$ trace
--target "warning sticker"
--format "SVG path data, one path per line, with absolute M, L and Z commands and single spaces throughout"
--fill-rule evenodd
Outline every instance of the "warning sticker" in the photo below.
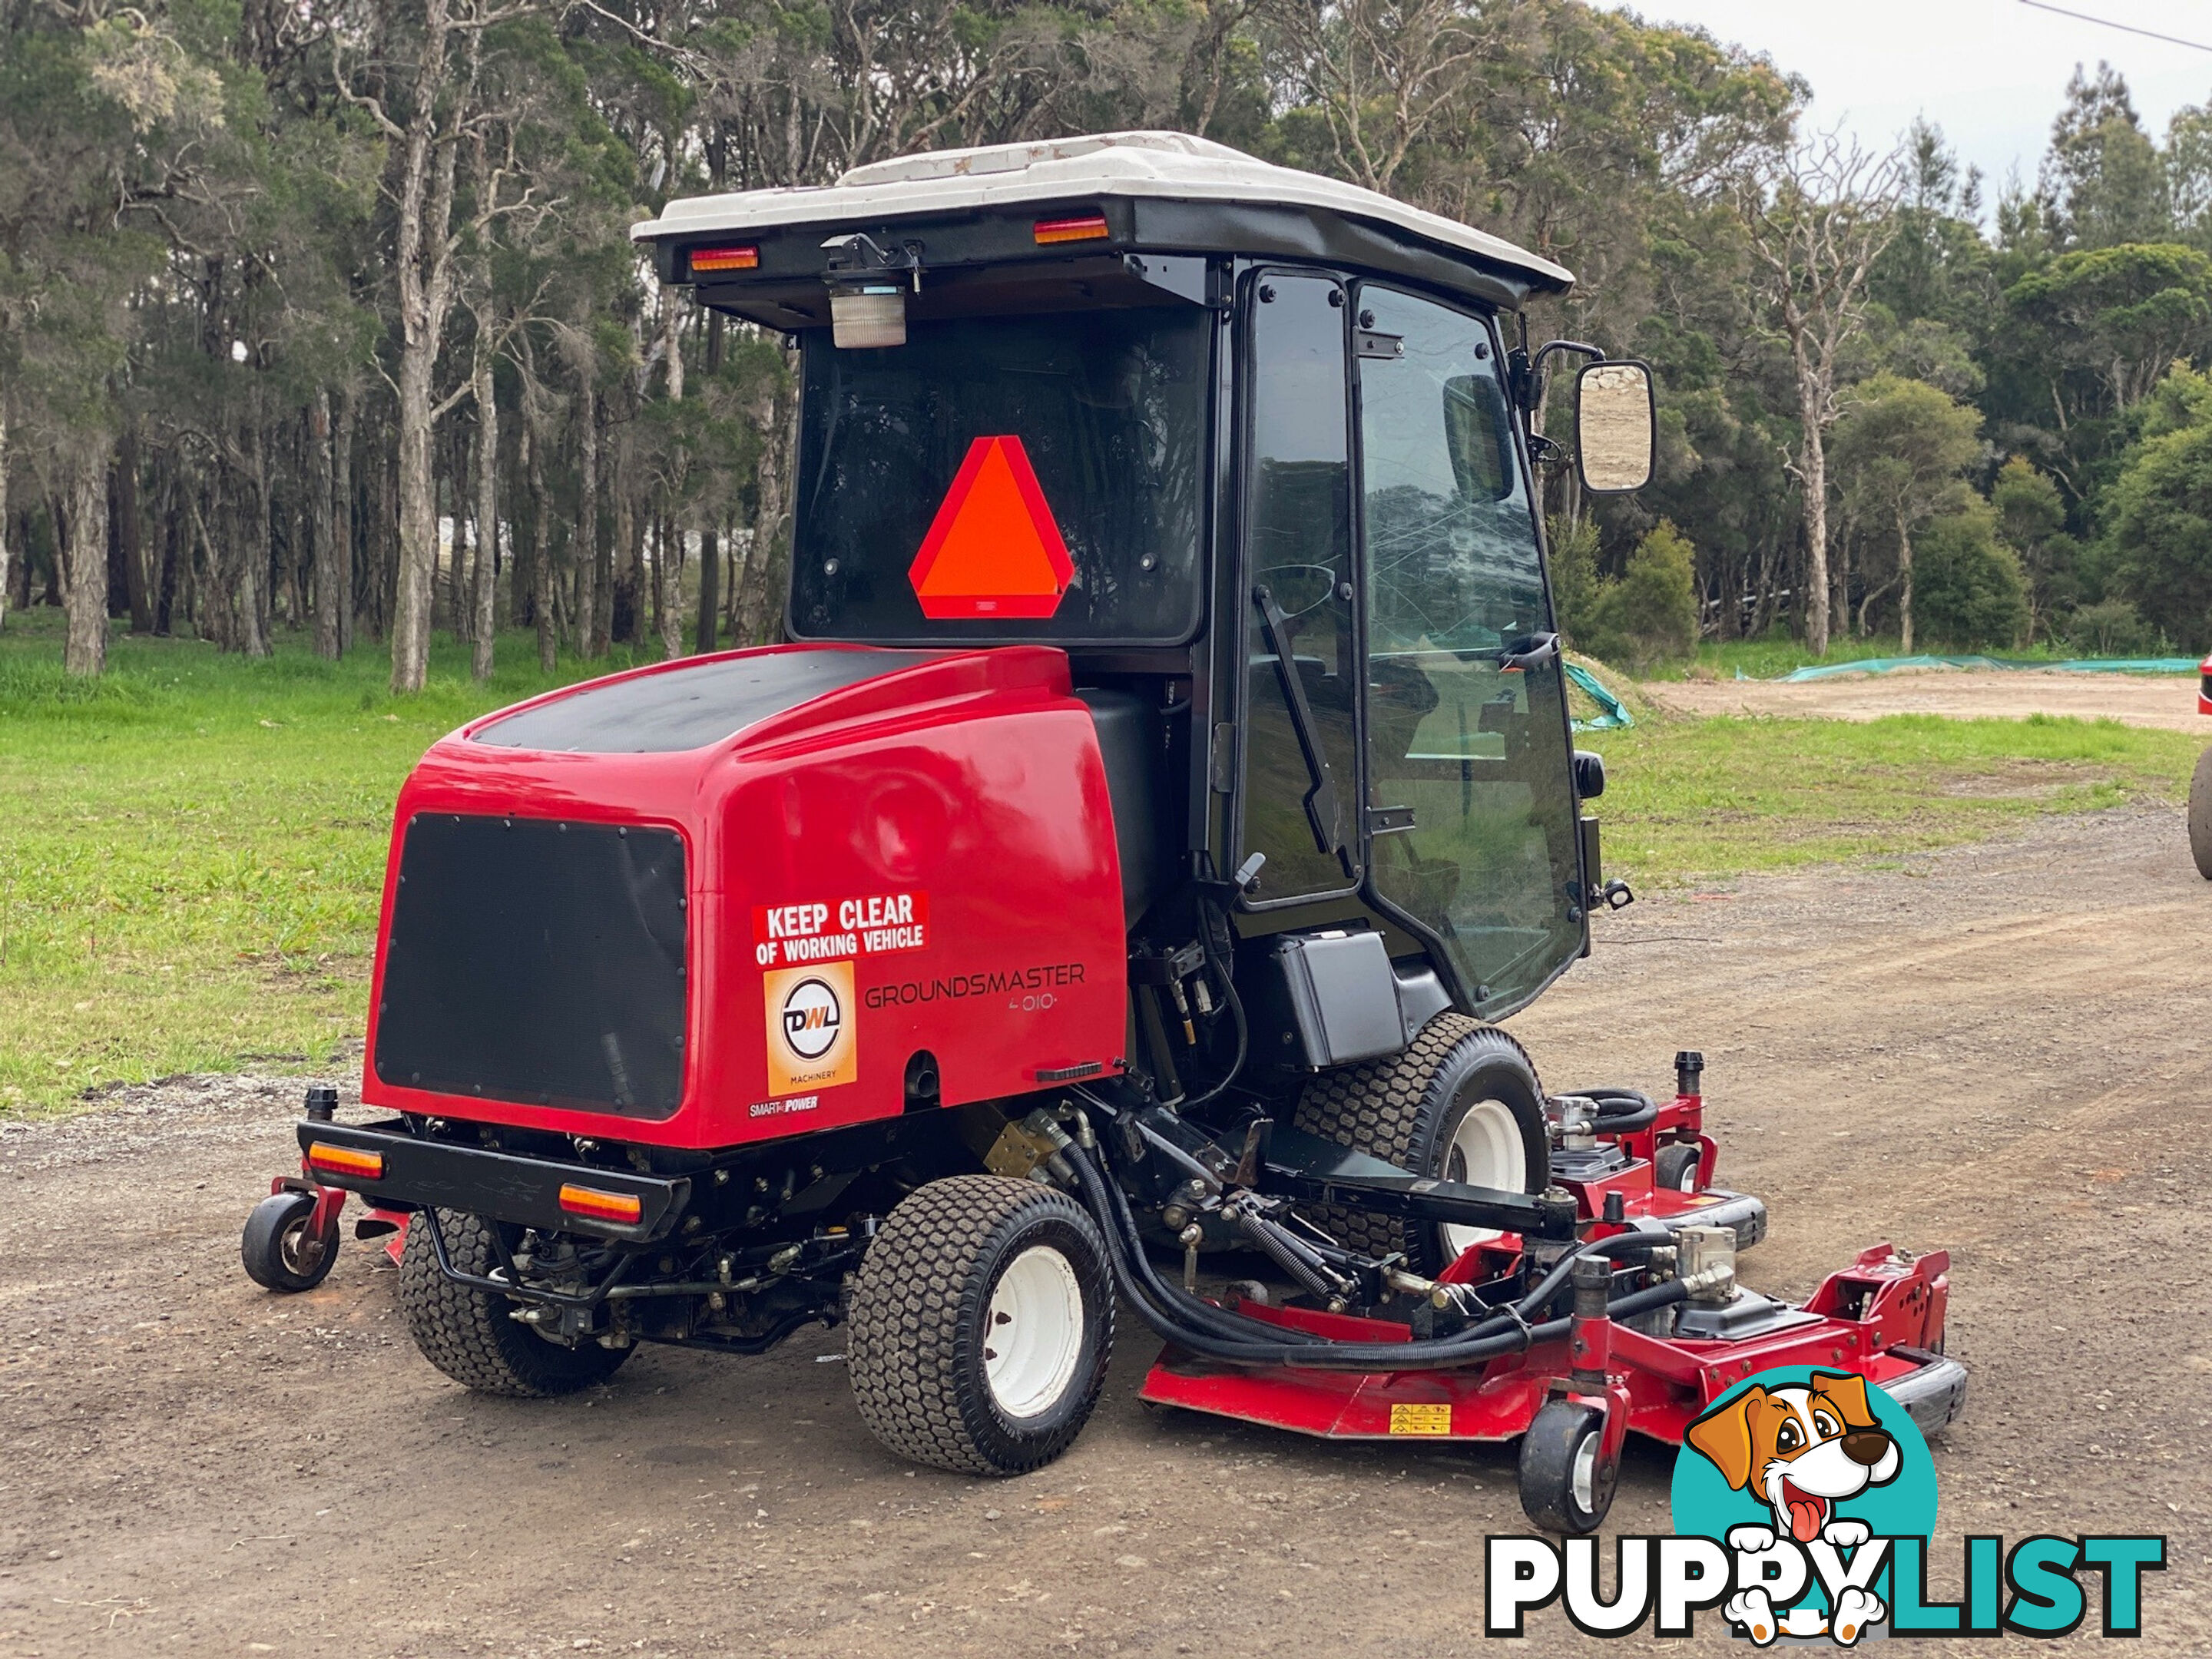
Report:
M 1391 1406 L 1389 1431 L 1391 1436 L 1447 1436 L 1450 1434 L 1452 1407 L 1449 1403 L 1434 1404 L 1397 1403 Z
M 757 965 L 765 967 L 848 959 L 924 949 L 927 945 L 928 896 L 926 892 L 896 892 L 828 902 L 754 907 Z
M 766 1018 L 768 1094 L 777 1097 L 855 1081 L 857 1075 L 853 965 L 848 961 L 772 971 L 763 978 Z

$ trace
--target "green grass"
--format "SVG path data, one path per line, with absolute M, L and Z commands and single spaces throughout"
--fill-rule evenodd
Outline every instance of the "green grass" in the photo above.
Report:
M 87 684 L 61 675 L 57 612 L 11 615 L 0 641 L 0 1116 L 63 1110 L 106 1085 L 185 1072 L 259 1066 L 350 1071 L 363 1024 L 367 973 L 394 793 L 427 744 L 477 713 L 544 690 L 528 637 L 501 638 L 502 672 L 485 688 L 471 683 L 460 647 L 439 641 L 426 693 L 396 700 L 385 692 L 389 659 L 371 641 L 341 665 L 321 663 L 293 638 L 266 662 L 223 657 L 196 641 L 116 638 L 107 678 Z M 1660 719 L 1581 739 L 1607 754 L 1613 785 L 1602 805 L 1609 864 L 1640 886 L 1838 860 L 1881 859 L 2008 830 L 2036 815 L 2179 795 L 2200 744 L 2187 735 L 2063 720 L 1955 722 L 1915 715 L 1869 723 Z
M 198 641 L 115 637 L 105 678 L 75 682 L 61 674 L 58 612 L 14 612 L 0 638 L 0 1115 L 51 1110 L 104 1085 L 261 1063 L 323 1069 L 362 1030 L 366 983 L 392 801 L 404 776 L 430 742 L 476 714 L 629 658 L 538 675 L 533 636 L 502 636 L 500 672 L 484 687 L 470 681 L 465 647 L 438 641 L 425 693 L 398 700 L 386 694 L 389 655 L 372 641 L 338 665 L 318 660 L 299 639 L 284 640 L 267 661 L 223 656 Z
M 1863 722 L 1730 718 L 1647 720 L 1630 729 L 1580 734 L 1577 742 L 1606 756 L 1609 790 L 1600 804 L 1608 871 L 1640 885 L 1671 885 L 1695 878 L 1828 862 L 1887 859 L 2004 833 L 2043 813 L 2094 811 L 2138 800 L 2183 799 L 2203 741 L 2189 734 L 2037 714 L 2023 720 L 1959 720 L 1914 714 Z
M 1826 654 L 1815 656 L 1798 640 L 1778 629 L 1759 640 L 1701 642 L 1694 658 L 1657 665 L 1645 677 L 1652 679 L 1680 680 L 1695 672 L 1709 672 L 1723 679 L 1734 679 L 1739 672 L 1751 678 L 1776 678 L 1802 667 L 1905 655 L 1898 638 L 1835 639 Z M 2024 649 L 2008 648 L 1990 654 L 2058 661 L 2079 654 L 2068 647 L 2040 643 Z M 1917 648 L 1923 653 L 1960 654 L 1923 643 Z

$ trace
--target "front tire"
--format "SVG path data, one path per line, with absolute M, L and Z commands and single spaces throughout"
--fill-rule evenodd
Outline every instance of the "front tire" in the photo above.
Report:
M 1540 1083 L 1527 1052 L 1504 1030 L 1449 1012 L 1432 1018 L 1411 1046 L 1395 1057 L 1324 1073 L 1308 1083 L 1293 1115 L 1296 1127 L 1422 1175 L 1506 1191 L 1539 1193 L 1549 1184 L 1549 1138 Z M 1315 1217 L 1347 1247 L 1377 1256 L 1402 1252 L 1414 1272 L 1433 1276 L 1471 1245 L 1498 1236 L 1487 1229 L 1412 1223 L 1339 1206 L 1328 1206 Z
M 855 1403 L 866 1425 L 889 1449 L 916 1462 L 961 1473 L 1000 1476 L 1023 1474 L 1054 1460 L 1075 1440 L 1096 1406 L 1111 1354 L 1115 1298 L 1102 1241 L 1089 1213 L 1062 1193 L 1031 1182 L 963 1175 L 927 1183 L 894 1207 L 865 1257 L 851 1300 L 848 1364 Z
M 410 1334 L 423 1357 L 448 1376 L 474 1392 L 513 1398 L 542 1398 L 573 1393 L 611 1377 L 631 1351 L 588 1342 L 572 1348 L 553 1341 L 510 1317 L 517 1304 L 507 1297 L 459 1284 L 447 1278 L 439 1267 L 427 1218 L 418 1214 L 408 1227 L 400 1264 L 398 1297 Z M 500 1262 L 489 1222 L 481 1217 L 441 1209 L 435 1217 L 454 1268 L 473 1275 L 483 1276 Z
M 2212 881 L 2212 749 L 2208 749 L 2200 757 L 2193 775 L 2188 805 L 2187 821 L 2191 853 L 2197 870 L 2202 877 Z

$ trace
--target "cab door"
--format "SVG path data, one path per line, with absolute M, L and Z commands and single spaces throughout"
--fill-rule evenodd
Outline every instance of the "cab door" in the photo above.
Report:
M 1358 724 L 1362 680 L 1356 621 L 1349 370 L 1349 287 L 1337 276 L 1309 270 L 1261 270 L 1245 277 L 1242 361 L 1243 564 L 1241 598 L 1245 717 L 1236 864 L 1256 852 L 1267 858 L 1244 906 L 1263 909 L 1356 890 L 1362 862 Z
M 1525 1005 L 1583 951 L 1586 924 L 1563 668 L 1528 489 L 1493 332 L 1486 319 L 1401 290 L 1365 283 L 1355 290 L 1361 562 L 1366 617 L 1365 732 L 1370 900 L 1428 939 L 1454 969 L 1465 1004 L 1492 1018 Z

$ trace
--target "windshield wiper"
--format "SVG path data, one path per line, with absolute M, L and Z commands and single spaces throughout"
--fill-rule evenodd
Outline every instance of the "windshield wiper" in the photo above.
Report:
M 1353 863 L 1345 846 L 1340 809 L 1331 765 L 1319 742 L 1317 726 L 1291 653 L 1295 629 L 1267 585 L 1256 585 L 1251 592 L 1267 641 L 1275 656 L 1276 667 L 1291 721 L 1313 786 L 1304 797 L 1304 806 L 1318 851 L 1336 855 L 1349 876 Z

